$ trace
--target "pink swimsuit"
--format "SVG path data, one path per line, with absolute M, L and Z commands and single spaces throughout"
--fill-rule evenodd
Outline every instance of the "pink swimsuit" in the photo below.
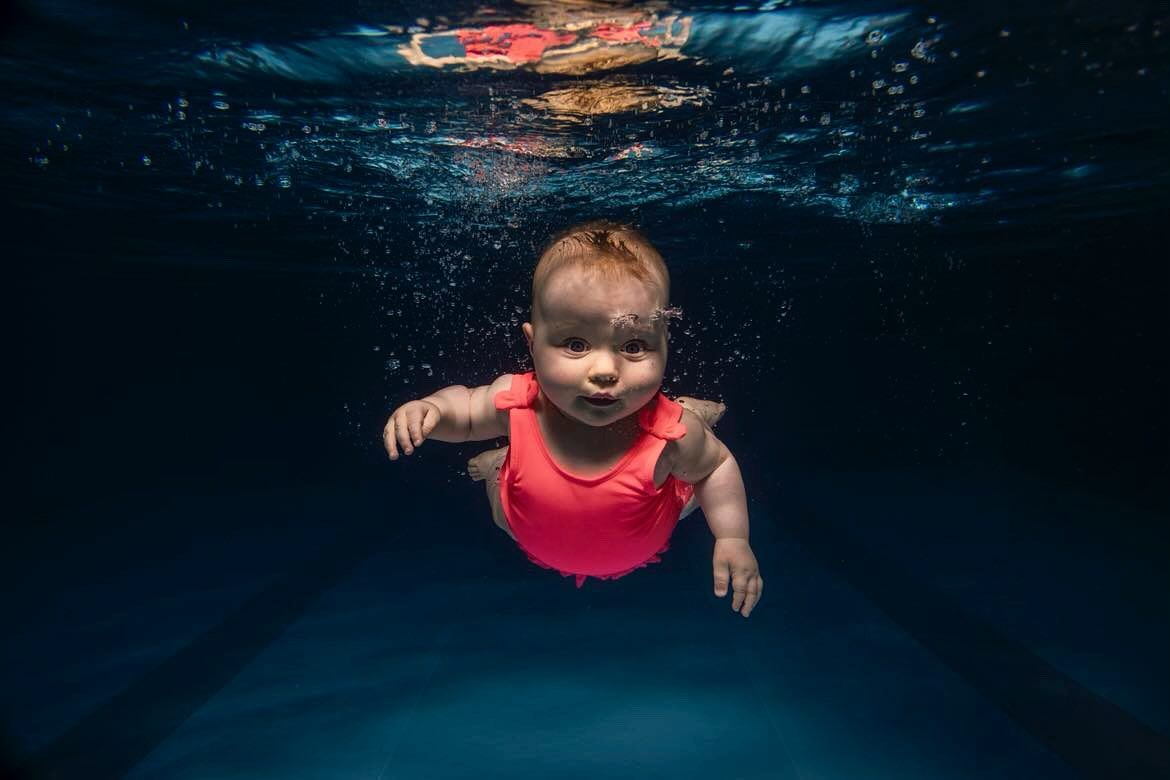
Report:
M 615 579 L 661 559 L 657 556 L 665 551 L 683 508 L 693 494 L 693 486 L 670 475 L 661 487 L 654 487 L 653 471 L 667 440 L 681 439 L 686 432 L 681 420 L 682 407 L 660 393 L 637 414 L 642 433 L 624 457 L 605 474 L 587 479 L 572 474 L 555 463 L 544 442 L 533 406 L 540 391 L 534 372 L 513 375 L 511 389 L 495 394 L 494 403 L 497 410 L 509 410 L 510 449 L 500 471 L 500 494 L 503 511 L 518 544 L 532 562 L 566 576 L 575 575 L 578 589 L 590 575 L 598 579 Z

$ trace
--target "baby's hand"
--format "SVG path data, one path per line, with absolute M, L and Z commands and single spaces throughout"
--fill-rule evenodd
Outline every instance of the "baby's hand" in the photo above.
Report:
M 383 439 L 385 447 L 391 460 L 396 460 L 399 456 L 399 446 L 407 456 L 412 454 L 415 448 L 420 446 L 438 424 L 442 416 L 441 410 L 434 404 L 428 401 L 414 400 L 401 406 L 393 412 L 384 429 Z
M 713 557 L 715 595 L 721 597 L 726 596 L 729 576 L 731 580 L 733 593 L 732 611 L 739 611 L 742 605 L 742 616 L 746 618 L 758 602 L 763 591 L 763 579 L 759 572 L 758 564 L 747 540 L 739 538 L 722 538 L 715 541 Z

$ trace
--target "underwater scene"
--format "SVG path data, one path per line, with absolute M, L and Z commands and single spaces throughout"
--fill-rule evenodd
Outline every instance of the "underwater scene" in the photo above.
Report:
M 725 778 L 729 779 L 1170 778 L 1170 264 L 1170 9 L 1157 2 L 612 2 L 601 0 L 255 2 L 20 0 L 0 6 L 0 180 L 10 322 L 8 496 L 0 555 L 0 777 L 170 779 Z M 533 280 L 566 231 L 594 219 L 615 227 L 596 256 L 637 269 L 661 255 L 670 287 L 558 268 Z M 647 341 L 590 344 L 575 330 L 557 342 L 553 310 L 602 312 L 616 335 L 644 327 Z M 653 535 L 631 508 L 658 500 Z

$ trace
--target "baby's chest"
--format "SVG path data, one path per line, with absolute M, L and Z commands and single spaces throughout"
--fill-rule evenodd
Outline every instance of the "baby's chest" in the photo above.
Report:
M 549 453 L 561 468 L 584 479 L 590 479 L 602 476 L 610 472 L 626 456 L 621 452 L 591 457 L 584 457 L 579 454 L 575 455 L 558 447 L 554 443 L 545 441 Z M 669 455 L 670 446 L 666 446 L 658 456 L 653 469 L 653 481 L 656 488 L 661 487 L 670 475 L 672 467 L 672 461 Z

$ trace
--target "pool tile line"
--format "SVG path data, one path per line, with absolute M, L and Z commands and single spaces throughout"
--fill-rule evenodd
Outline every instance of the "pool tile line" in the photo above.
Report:
M 123 777 L 229 683 L 292 625 L 318 597 L 345 579 L 382 544 L 395 526 L 379 518 L 377 522 L 348 529 L 329 547 L 255 595 L 166 660 L 134 681 L 115 697 L 89 713 L 37 754 L 23 760 L 14 775 L 22 780 L 69 780 L 80 777 L 90 780 L 110 780 Z

